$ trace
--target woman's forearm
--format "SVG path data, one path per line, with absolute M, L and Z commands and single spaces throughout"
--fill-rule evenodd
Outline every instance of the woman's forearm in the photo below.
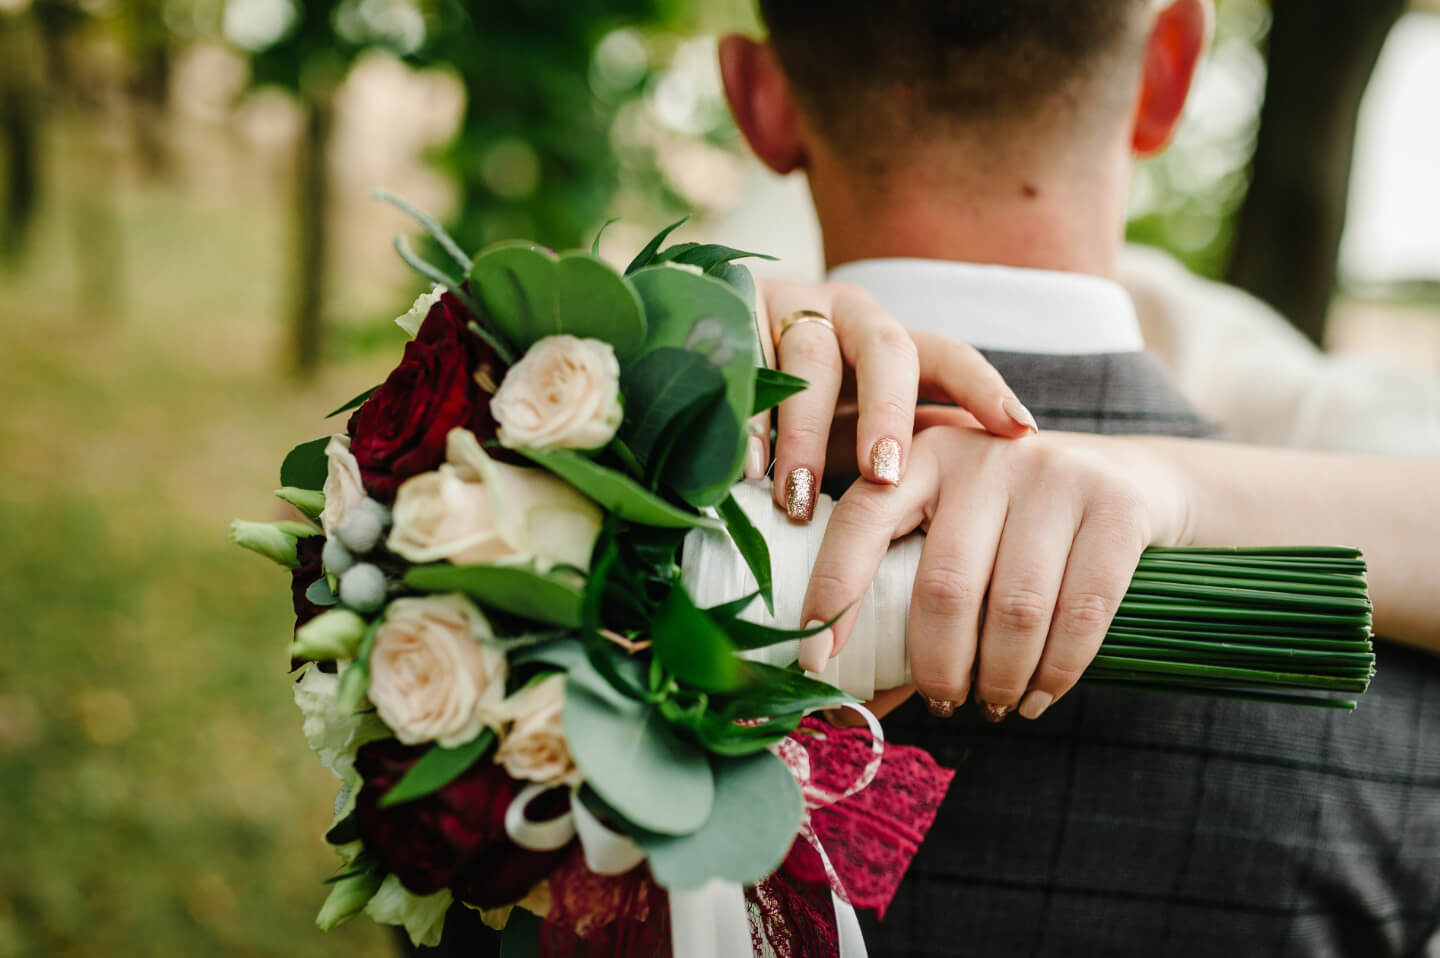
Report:
M 1376 634 L 1440 655 L 1440 481 L 1440 461 L 1362 457 L 1191 440 L 1148 438 L 1120 440 L 1138 444 L 1171 471 L 1180 491 L 1184 510 L 1174 544 L 1188 546 L 1349 545 L 1362 549 L 1367 560 Z

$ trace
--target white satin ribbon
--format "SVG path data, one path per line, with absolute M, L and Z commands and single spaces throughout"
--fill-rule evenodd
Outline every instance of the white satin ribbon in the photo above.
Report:
M 911 680 L 905 640 L 910 598 L 924 540 L 917 532 L 892 543 L 860 605 L 855 626 L 843 651 L 829 661 L 819 677 L 864 701 L 873 699 L 876 691 L 906 685 Z M 758 624 L 790 629 L 800 626 L 805 588 L 835 503 L 828 496 L 819 496 L 811 523 L 795 525 L 773 504 L 769 482 L 749 481 L 733 486 L 731 494 L 767 542 L 776 575 L 773 616 L 758 600 L 740 617 Z M 702 609 L 734 600 L 754 591 L 757 583 L 734 544 L 724 531 L 694 529 L 686 538 L 682 553 L 682 576 L 686 588 Z M 797 660 L 799 642 L 789 642 L 745 653 L 745 657 L 785 667 Z

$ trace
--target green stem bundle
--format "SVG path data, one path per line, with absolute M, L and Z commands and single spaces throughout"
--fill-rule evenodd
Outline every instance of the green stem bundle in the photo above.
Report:
M 1371 604 L 1367 593 L 1365 561 L 1359 551 L 1344 546 L 1234 549 L 1147 549 L 1098 654 L 1083 679 L 1089 683 L 1354 710 L 1357 701 L 1344 695 L 1364 693 L 1374 672 Z

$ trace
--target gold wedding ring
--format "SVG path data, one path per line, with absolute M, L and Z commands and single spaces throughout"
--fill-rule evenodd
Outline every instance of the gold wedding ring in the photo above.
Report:
M 834 334 L 835 328 L 831 320 L 823 314 L 813 310 L 803 309 L 789 314 L 779 321 L 779 338 L 783 338 L 786 333 L 797 326 L 808 323 L 814 323 L 822 326 Z

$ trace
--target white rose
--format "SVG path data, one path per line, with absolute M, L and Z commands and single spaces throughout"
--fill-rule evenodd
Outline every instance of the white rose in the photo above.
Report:
M 447 435 L 447 463 L 436 471 L 413 477 L 399 487 L 393 509 L 393 526 L 386 544 L 391 551 L 416 564 L 447 560 L 456 564 L 534 564 L 542 571 L 558 563 L 586 569 L 603 520 L 603 510 L 568 484 L 542 469 L 516 467 L 490 459 L 471 432 L 457 427 Z
M 444 292 L 444 287 L 436 285 L 430 291 L 420 295 L 405 314 L 395 319 L 395 323 L 412 339 L 417 335 L 419 329 L 433 306 L 439 302 Z
M 444 747 L 456 747 L 472 740 L 486 724 L 497 724 L 495 709 L 503 700 L 506 662 L 502 649 L 483 640 L 493 638 L 489 623 L 473 604 L 457 594 L 398 599 L 390 604 L 375 637 L 370 659 L 371 681 L 368 694 L 380 717 L 402 743 L 412 745 L 433 741 Z
M 619 397 L 619 364 L 609 343 L 557 334 L 537 341 L 507 373 L 491 401 L 491 412 L 498 426 L 498 439 L 507 447 L 596 449 L 611 441 L 624 416 Z
M 505 700 L 500 709 L 501 716 L 514 719 L 514 724 L 496 754 L 496 760 L 512 778 L 544 783 L 551 783 L 574 778 L 577 771 L 564 736 L 563 715 L 565 676 L 557 674 L 525 688 Z
M 320 519 L 327 536 L 333 536 L 351 512 L 357 509 L 366 497 L 358 463 L 349 449 L 350 441 L 346 436 L 339 434 L 332 436 L 325 450 L 328 461 L 328 472 L 323 488 L 325 503 Z

